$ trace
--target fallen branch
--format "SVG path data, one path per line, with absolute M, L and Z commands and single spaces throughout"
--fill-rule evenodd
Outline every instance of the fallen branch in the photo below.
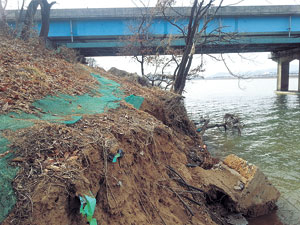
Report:
M 181 181 L 178 181 L 180 184 L 186 186 L 187 188 L 196 190 L 202 193 L 204 193 L 204 191 L 198 188 L 193 186 Z
M 205 129 L 209 129 L 217 127 L 219 128 L 220 127 L 224 127 L 225 131 L 227 130 L 226 123 L 220 123 L 222 124 L 217 124 L 207 125 L 207 128 Z
M 209 119 L 208 119 L 204 121 L 204 125 L 202 127 L 200 131 L 200 134 L 202 137 L 205 132 L 210 121 Z
M 184 206 L 189 212 L 193 217 L 194 215 L 194 214 L 192 210 L 190 208 L 183 200 L 178 193 L 171 188 L 170 187 L 166 187 L 175 194 L 182 203 Z
M 195 204 L 201 206 L 202 206 L 204 205 L 200 203 L 188 197 L 189 196 L 182 195 L 182 197 L 183 197 Z
M 170 170 L 172 172 L 176 174 L 176 175 L 181 179 L 176 182 L 178 182 L 182 185 L 186 186 L 189 190 L 190 191 L 192 190 L 190 189 L 198 190 L 196 191 L 202 192 L 204 191 L 200 189 L 191 185 L 187 184 L 187 183 L 184 179 L 175 169 L 170 166 L 166 166 L 166 168 Z
M 170 170 L 170 171 L 174 173 L 186 184 L 186 182 L 182 176 L 177 172 L 176 173 L 175 169 L 170 166 L 167 165 L 166 168 Z
M 224 127 L 225 132 L 229 129 L 238 131 L 238 135 L 241 135 L 241 131 L 244 126 L 240 119 L 237 115 L 226 113 L 223 118 L 223 123 L 209 124 L 210 120 L 211 119 L 201 119 L 200 123 L 203 123 L 202 127 L 197 129 L 197 130 L 202 137 L 207 129 L 208 129 Z M 195 124 L 199 124 L 199 123 L 195 123 Z
M 167 170 L 168 169 L 179 177 L 179 181 L 178 179 L 177 181 L 179 184 L 187 187 L 189 191 L 195 190 L 201 193 L 205 192 L 204 191 L 198 188 L 188 184 L 187 183 L 183 177 L 173 168 L 170 166 L 166 166 Z M 181 197 L 181 196 L 185 198 L 191 202 L 197 205 L 202 206 L 201 203 L 197 202 L 194 197 L 192 193 L 192 195 L 194 199 L 191 198 L 182 194 L 183 193 L 179 194 L 170 187 L 166 187 L 170 190 L 175 194 L 184 205 L 189 212 L 192 214 L 190 215 L 194 215 L 192 211 L 188 206 L 183 200 Z

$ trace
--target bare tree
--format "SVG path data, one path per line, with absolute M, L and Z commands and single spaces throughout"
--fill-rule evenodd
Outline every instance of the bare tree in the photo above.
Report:
M 205 35 L 206 30 L 209 23 L 214 17 L 218 10 L 222 6 L 223 0 L 219 1 L 218 5 L 213 12 L 209 12 L 216 0 L 207 0 L 209 1 L 201 0 L 194 0 L 193 3 L 188 20 L 188 24 L 186 28 L 179 25 L 171 19 L 166 16 L 166 9 L 172 10 L 176 15 L 180 16 L 178 12 L 173 7 L 175 0 L 162 0 L 157 2 L 157 6 L 161 9 L 163 14 L 168 21 L 175 27 L 176 27 L 184 39 L 185 46 L 184 46 L 181 60 L 178 64 L 178 68 L 176 68 L 175 79 L 173 87 L 173 90 L 175 93 L 182 94 L 184 89 L 187 78 L 190 72 L 191 67 L 193 59 L 195 53 L 195 49 L 197 46 L 205 44 L 207 41 L 207 35 Z M 203 21 L 203 25 L 202 23 L 200 27 L 200 22 L 201 18 Z M 197 68 L 201 70 L 201 66 Z
M 5 11 L 8 1 L 9 0 L 0 0 L 0 28 L 4 29 L 7 25 L 6 20 L 6 16 Z
M 22 19 L 23 19 L 24 8 L 25 4 L 25 0 L 22 0 L 22 3 L 20 11 L 18 14 L 17 18 L 16 19 L 16 30 L 15 28 L 17 36 L 18 37 L 20 37 L 21 34 L 20 34 L 22 30 L 23 23 Z
M 233 34 L 224 34 L 219 26 L 207 32 L 207 28 L 209 24 L 215 17 L 224 0 L 218 1 L 219 3 L 216 7 L 212 8 L 213 4 L 218 0 L 194 0 L 189 13 L 183 15 L 178 8 L 174 7 L 176 0 L 159 0 L 155 8 L 152 13 L 149 8 L 144 7 L 144 14 L 140 19 L 140 24 L 127 41 L 129 43 L 123 52 L 134 55 L 135 60 L 141 64 L 141 74 L 145 77 L 153 84 L 158 84 L 165 83 L 167 88 L 171 87 L 171 90 L 176 93 L 182 94 L 187 80 L 197 76 L 203 71 L 203 59 L 202 55 L 199 63 L 192 69 L 192 64 L 195 53 L 200 54 L 203 46 L 209 44 L 212 46 L 220 41 L 231 41 Z M 178 35 L 169 35 L 168 38 L 164 37 L 160 38 L 150 33 L 153 20 L 157 15 L 161 16 L 177 29 Z M 154 68 L 154 72 L 149 74 L 145 73 L 145 64 L 151 64 Z M 182 48 L 174 47 L 173 43 L 183 40 L 184 44 Z M 187 19 L 187 23 L 177 23 L 177 19 Z M 174 69 L 173 73 L 169 71 L 171 67 Z M 168 55 L 168 57 L 161 56 Z
M 126 47 L 121 49 L 121 55 L 132 55 L 134 60 L 140 64 L 141 71 L 141 75 L 145 77 L 145 64 L 150 63 L 153 58 L 153 53 L 155 56 L 155 50 L 153 50 L 153 46 L 155 46 L 154 41 L 155 43 L 155 38 L 151 35 L 150 28 L 153 22 L 154 13 L 150 12 L 150 10 L 141 0 L 140 2 L 144 6 L 141 8 L 136 5 L 138 9 L 140 9 L 139 17 L 132 24 L 128 24 L 128 27 L 132 35 L 129 36 L 122 39 L 126 44 Z
M 157 84 L 158 77 L 157 72 L 159 68 L 163 61 L 157 53 L 156 45 L 156 41 L 157 41 L 151 33 L 150 29 L 152 25 L 155 12 L 148 7 L 142 1 L 138 1 L 144 6 L 142 7 L 136 7 L 140 10 L 139 17 L 132 23 L 128 23 L 128 28 L 133 35 L 128 36 L 121 39 L 126 43 L 125 47 L 120 49 L 120 55 L 131 55 L 134 60 L 140 64 L 140 69 L 142 77 L 146 78 L 151 85 L 153 86 Z M 146 66 L 151 65 L 155 69 L 150 73 L 146 73 Z
M 136 5 L 138 9 L 140 9 L 139 17 L 132 24 L 128 24 L 128 27 L 132 34 L 129 36 L 122 39 L 126 44 L 125 48 L 121 48 L 121 55 L 132 55 L 134 60 L 140 64 L 141 72 L 142 76 L 147 79 L 152 86 L 158 86 L 167 89 L 173 84 L 174 79 L 174 75 L 169 72 L 170 67 L 178 67 L 177 56 L 180 52 L 177 50 L 170 48 L 170 39 L 160 38 L 156 36 L 151 33 L 151 29 L 155 18 L 159 12 L 156 8 L 149 8 L 140 0 L 139 2 L 144 6 L 140 8 Z
M 32 27 L 33 27 L 33 23 L 36 12 L 38 7 L 40 3 L 40 0 L 31 0 L 31 1 L 28 6 L 27 9 L 25 16 L 24 23 L 21 33 L 21 38 L 24 40 L 28 40 L 30 36 Z
M 49 4 L 47 0 L 40 0 L 41 10 L 42 24 L 40 32 L 40 36 L 45 44 L 46 42 L 46 41 L 48 37 L 50 22 L 50 13 L 51 7 L 56 3 L 55 1 L 50 3 Z
M 8 1 L 6 0 L 0 0 L 0 17 L 1 15 L 0 19 L 2 20 L 5 20 L 5 11 Z
M 91 57 L 87 57 L 86 59 L 85 57 L 86 64 L 91 67 L 97 67 L 98 66 L 97 63 L 96 59 Z
M 29 36 L 30 38 L 30 33 L 33 26 L 33 22 L 39 5 L 41 6 L 41 10 L 42 24 L 40 34 L 39 36 L 41 37 L 44 43 L 45 43 L 48 36 L 49 31 L 50 17 L 50 13 L 51 7 L 57 2 L 52 2 L 50 3 L 49 4 L 47 0 L 31 0 L 31 1 L 28 6 L 27 9 L 24 21 L 24 25 L 21 34 L 21 38 L 24 40 L 28 40 Z

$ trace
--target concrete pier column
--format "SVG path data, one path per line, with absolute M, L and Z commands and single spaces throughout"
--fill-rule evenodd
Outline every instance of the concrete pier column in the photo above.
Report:
M 289 87 L 289 61 L 281 62 L 279 59 L 278 63 L 277 74 L 277 91 L 288 91 Z

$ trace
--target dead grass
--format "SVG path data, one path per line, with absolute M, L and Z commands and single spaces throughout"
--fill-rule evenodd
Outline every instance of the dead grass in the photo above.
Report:
M 33 113 L 34 109 L 30 104 L 35 100 L 40 99 L 48 95 L 53 95 L 60 93 L 75 95 L 81 95 L 90 91 L 97 83 L 87 70 L 82 65 L 78 64 L 70 59 L 74 57 L 70 51 L 64 50 L 59 53 L 53 50 L 46 49 L 37 43 L 26 43 L 20 40 L 12 39 L 2 36 L 0 44 L 0 113 L 5 113 L 11 111 L 17 111 L 21 110 L 29 113 Z M 69 58 L 70 63 L 61 59 Z

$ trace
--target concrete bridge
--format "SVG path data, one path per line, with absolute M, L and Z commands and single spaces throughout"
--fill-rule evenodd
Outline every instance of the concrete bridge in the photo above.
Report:
M 283 91 L 288 90 L 288 82 L 289 62 L 295 59 L 300 59 L 299 49 L 300 45 L 300 6 L 294 5 L 290 6 L 238 6 L 224 7 L 220 9 L 215 17 L 209 24 L 202 37 L 208 40 L 206 43 L 197 45 L 195 49 L 196 53 L 232 53 L 255 52 L 273 52 L 272 58 L 278 62 L 278 90 Z M 130 36 L 134 35 L 141 22 L 142 19 L 148 16 L 152 17 L 151 23 L 147 36 L 154 39 L 148 47 L 154 51 L 161 40 L 166 39 L 171 35 L 177 38 L 171 39 L 171 45 L 175 48 L 182 48 L 184 45 L 184 40 L 178 30 L 172 25 L 158 12 L 152 8 L 145 9 L 139 8 L 110 8 L 108 9 L 56 9 L 51 11 L 51 19 L 49 37 L 52 42 L 59 46 L 64 45 L 70 48 L 78 49 L 81 54 L 85 56 L 105 56 L 122 55 L 131 54 L 120 50 L 129 44 L 125 40 Z M 179 25 L 186 25 L 188 21 L 188 16 L 191 8 L 182 7 L 176 8 L 177 14 L 172 11 L 168 11 L 166 16 L 174 18 L 174 22 Z M 8 18 L 13 24 L 15 11 L 9 11 Z M 38 26 L 40 21 L 39 13 L 36 19 Z M 212 14 L 215 9 L 211 9 Z

